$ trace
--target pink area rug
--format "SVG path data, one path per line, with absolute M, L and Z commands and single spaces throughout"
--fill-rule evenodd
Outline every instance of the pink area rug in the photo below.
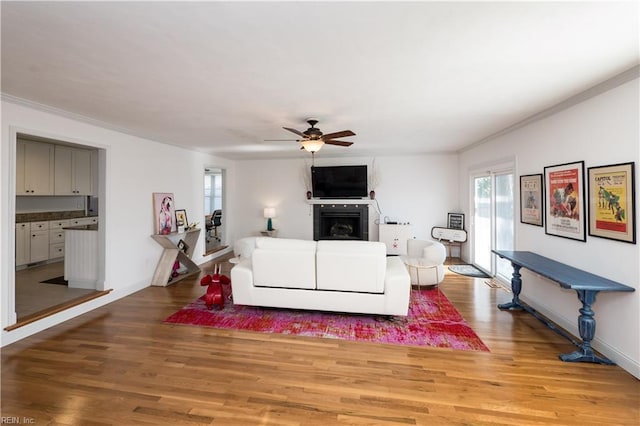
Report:
M 458 350 L 487 351 L 489 350 L 442 292 L 436 289 L 412 290 L 409 313 L 407 317 L 391 317 L 374 315 L 349 314 L 311 311 L 255 307 L 235 305 L 227 297 L 223 310 L 215 305 L 211 311 L 206 307 L 203 298 L 199 298 L 165 320 L 166 324 L 178 324 L 269 333 L 274 333 L 380 343 L 447 348 Z M 229 294 L 230 286 L 224 286 L 225 295 Z

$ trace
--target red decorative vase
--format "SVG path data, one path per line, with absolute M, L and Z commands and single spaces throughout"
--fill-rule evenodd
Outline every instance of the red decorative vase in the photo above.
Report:
M 312 197 L 312 193 L 311 191 L 307 191 L 306 193 L 306 197 L 307 199 L 311 199 Z
M 373 190 L 372 189 L 369 193 L 370 200 L 371 199 L 375 199 L 375 191 Z

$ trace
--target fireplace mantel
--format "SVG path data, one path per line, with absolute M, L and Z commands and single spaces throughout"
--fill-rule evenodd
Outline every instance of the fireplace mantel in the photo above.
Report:
M 376 201 L 368 198 L 361 199 L 316 199 L 304 200 L 309 204 L 344 204 L 342 205 L 351 204 L 372 204 Z

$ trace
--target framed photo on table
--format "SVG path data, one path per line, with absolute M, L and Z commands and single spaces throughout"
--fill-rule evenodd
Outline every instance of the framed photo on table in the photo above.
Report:
M 634 162 L 603 166 L 591 167 L 588 170 L 589 229 L 589 235 L 635 244 L 636 240 L 635 217 L 635 187 Z
M 542 174 L 534 174 L 530 175 L 524 175 L 520 176 L 520 222 L 523 223 L 543 227 L 543 214 L 544 208 L 542 196 L 543 196 L 543 178 Z
M 584 172 L 584 161 L 576 162 L 544 167 L 544 181 L 545 199 L 544 203 L 545 217 L 545 233 L 551 235 L 582 241 L 586 241 L 585 195 Z
M 458 213 L 448 213 L 447 228 L 454 229 L 464 230 L 464 214 Z
M 176 223 L 178 227 L 182 226 L 186 228 L 188 225 L 186 210 L 182 209 L 175 211 Z

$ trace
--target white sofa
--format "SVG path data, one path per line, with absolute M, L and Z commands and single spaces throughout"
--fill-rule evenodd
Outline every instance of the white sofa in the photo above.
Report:
M 299 309 L 407 316 L 411 284 L 407 270 L 399 257 L 387 257 L 385 244 L 379 242 L 322 240 L 318 241 L 258 237 L 253 240 L 243 242 L 239 248 L 245 252 L 239 257 L 239 263 L 231 269 L 231 281 L 234 304 Z M 247 247 L 255 240 L 255 248 Z

